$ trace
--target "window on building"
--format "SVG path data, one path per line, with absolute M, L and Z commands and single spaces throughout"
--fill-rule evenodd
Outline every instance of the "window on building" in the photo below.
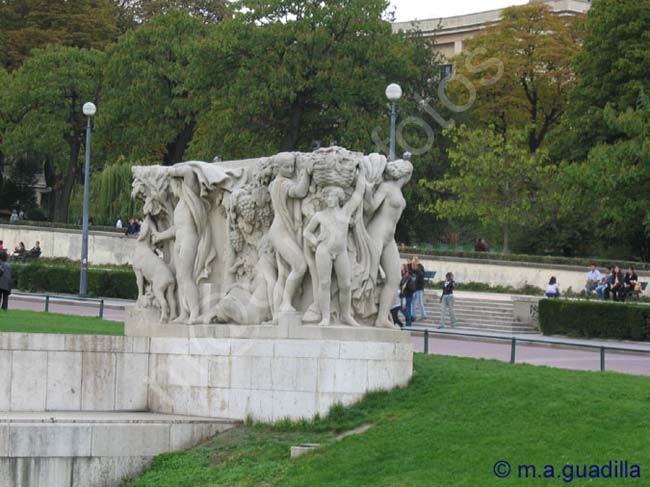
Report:
M 441 79 L 443 79 L 447 77 L 452 75 L 453 71 L 453 65 L 451 64 L 445 64 L 440 66 Z

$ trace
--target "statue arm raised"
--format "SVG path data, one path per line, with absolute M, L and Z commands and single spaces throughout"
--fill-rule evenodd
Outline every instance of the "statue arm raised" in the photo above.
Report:
M 365 199 L 368 206 L 369 214 L 373 214 L 381 205 L 384 201 L 386 197 L 386 193 L 380 184 L 380 187 L 376 190 L 374 194 L 368 189 L 365 194 Z
M 359 171 L 356 185 L 355 190 L 350 199 L 344 206 L 344 209 L 348 215 L 352 215 L 356 210 L 360 204 L 363 200 L 364 193 L 366 189 L 366 179 L 363 171 Z

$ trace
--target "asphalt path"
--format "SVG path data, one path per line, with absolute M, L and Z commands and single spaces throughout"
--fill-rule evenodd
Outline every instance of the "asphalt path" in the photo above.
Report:
M 552 341 L 567 341 L 579 344 L 588 344 L 637 349 L 646 349 L 650 352 L 650 343 L 586 340 L 574 340 L 563 337 L 545 338 L 550 343 L 542 344 L 530 344 L 518 343 L 516 347 L 516 362 L 540 366 L 547 366 L 567 369 L 600 371 L 600 350 L 561 346 Z M 429 353 L 441 355 L 510 361 L 511 351 L 511 342 L 503 340 L 494 340 L 471 337 L 444 336 L 436 333 L 429 336 Z M 605 358 L 606 370 L 638 375 L 650 375 L 650 353 L 640 353 L 627 351 L 613 351 L 607 350 Z M 98 316 L 99 303 L 81 303 L 73 304 L 51 299 L 49 308 L 51 312 L 66 314 L 88 316 Z M 44 311 L 44 299 L 39 300 L 27 299 L 16 296 L 10 299 L 10 308 L 37 311 Z M 123 308 L 124 302 L 107 300 L 104 312 L 104 319 L 124 322 L 125 312 Z M 424 352 L 424 337 L 420 334 L 412 334 L 413 351 Z M 502 338 L 508 335 L 492 334 Z M 544 338 L 540 336 L 532 335 L 533 338 Z
M 99 302 L 85 303 L 79 303 L 61 302 L 60 300 L 52 298 L 49 304 L 49 311 L 55 313 L 85 316 L 99 316 Z M 44 311 L 45 303 L 45 298 L 40 298 L 36 300 L 32 298 L 26 299 L 19 296 L 10 296 L 9 307 L 11 309 L 37 311 Z M 108 300 L 104 309 L 104 319 L 115 321 L 124 321 L 125 317 L 125 311 L 121 304 L 119 309 L 114 307 L 116 303 Z
M 546 366 L 566 369 L 600 371 L 600 349 L 576 348 L 558 345 L 551 341 L 547 344 L 530 344 L 516 343 L 515 363 L 523 363 L 540 366 Z M 458 337 L 438 337 L 434 336 L 429 338 L 429 353 L 441 355 L 510 361 L 511 355 L 511 342 L 503 340 L 492 340 Z M 605 370 L 614 371 L 637 375 L 650 375 L 650 353 L 622 352 L 605 350 Z M 614 341 L 605 343 L 594 341 L 590 341 L 595 345 L 618 346 L 633 348 L 646 348 L 648 344 L 623 343 Z M 414 351 L 424 352 L 424 338 L 420 336 L 412 336 Z M 565 341 L 565 337 L 557 337 L 557 341 Z M 591 342 L 588 340 L 580 340 L 581 343 Z

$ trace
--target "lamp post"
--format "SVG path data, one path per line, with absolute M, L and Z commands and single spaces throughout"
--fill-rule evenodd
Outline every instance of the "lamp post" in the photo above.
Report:
M 389 161 L 395 160 L 395 154 L 396 110 L 396 102 L 401 98 L 402 94 L 402 89 L 397 83 L 393 83 L 388 85 L 385 92 L 386 96 L 391 103 L 391 116 L 390 139 L 390 144 Z
M 89 191 L 91 134 L 91 120 L 96 112 L 96 107 L 92 102 L 88 102 L 83 105 L 83 112 L 87 117 L 85 157 L 84 182 L 83 207 L 82 228 L 82 241 L 81 262 L 80 281 L 79 292 L 80 296 L 86 296 L 87 292 L 88 249 L 89 217 Z

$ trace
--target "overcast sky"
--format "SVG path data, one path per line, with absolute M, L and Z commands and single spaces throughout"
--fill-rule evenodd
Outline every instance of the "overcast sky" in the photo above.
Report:
M 417 19 L 421 20 L 424 19 L 445 17 L 485 11 L 495 9 L 502 8 L 513 5 L 520 5 L 528 3 L 528 0 L 391 0 L 391 4 L 396 10 L 396 17 L 397 21 L 405 21 Z

